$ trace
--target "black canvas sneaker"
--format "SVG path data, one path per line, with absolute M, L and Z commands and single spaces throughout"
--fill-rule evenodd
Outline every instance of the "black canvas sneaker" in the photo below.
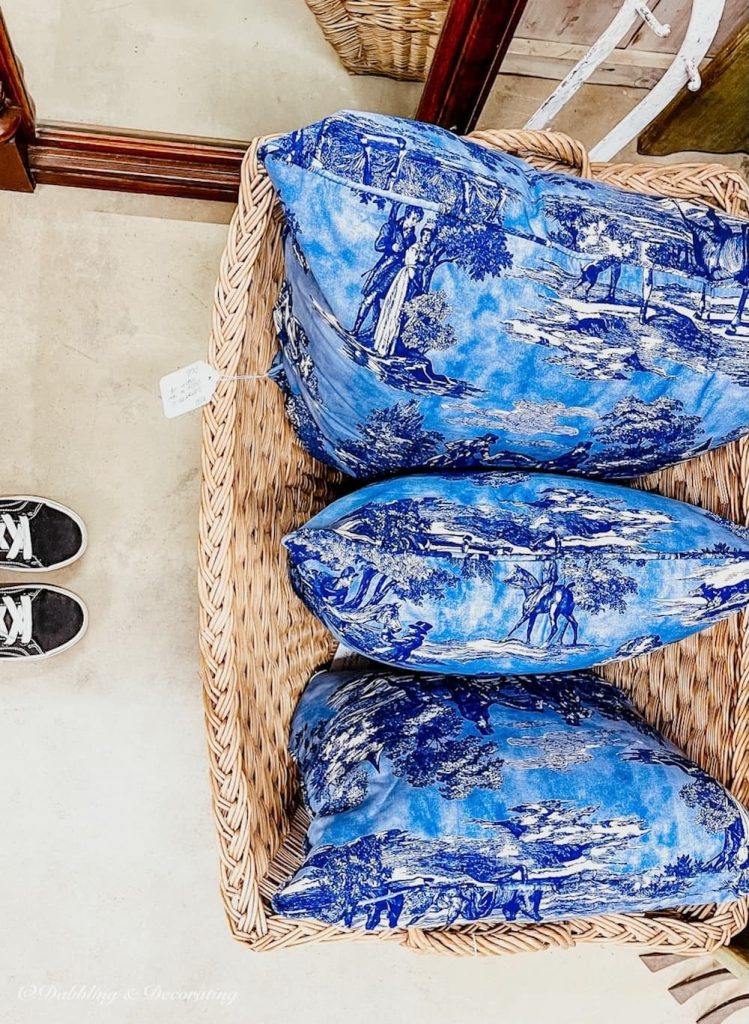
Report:
M 49 499 L 26 496 L 0 497 L 0 569 L 35 572 L 58 569 L 71 563 L 83 554 L 87 542 L 85 526 L 79 516 L 70 509 Z
M 21 659 L 30 660 L 46 658 L 59 653 L 74 645 L 85 633 L 88 621 L 87 608 L 77 596 L 61 588 L 47 585 L 30 584 L 15 586 L 0 586 L 0 659 Z

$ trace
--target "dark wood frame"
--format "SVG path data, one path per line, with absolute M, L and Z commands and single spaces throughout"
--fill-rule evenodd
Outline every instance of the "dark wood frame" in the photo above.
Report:
M 235 202 L 239 186 L 242 158 L 247 142 L 139 132 L 87 125 L 36 122 L 35 108 L 24 82 L 22 67 L 14 51 L 4 19 L 0 11 L 0 189 L 32 192 L 37 183 L 43 183 Z M 464 132 L 472 129 L 528 0 L 453 0 L 416 116 Z
M 437 47 L 416 115 L 419 120 L 433 122 L 463 134 L 474 129 L 500 68 L 528 0 L 452 0 Z
M 33 139 L 35 127 L 35 109 L 24 82 L 22 68 L 12 46 L 5 21 L 0 9 L 0 188 L 28 192 L 33 191 L 34 183 L 28 163 L 28 145 Z
M 29 166 L 34 182 L 181 197 L 236 202 L 239 187 L 241 162 L 248 143 L 152 133 L 148 134 L 85 125 L 42 123 L 37 126 L 35 136 L 28 149 Z

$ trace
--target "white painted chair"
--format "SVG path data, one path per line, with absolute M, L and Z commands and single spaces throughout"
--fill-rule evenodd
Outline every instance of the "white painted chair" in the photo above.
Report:
M 725 0 L 692 0 L 689 23 L 680 48 L 669 68 L 641 102 L 612 129 L 590 152 L 591 159 L 598 161 L 608 161 L 642 131 L 676 96 L 685 85 L 696 92 L 701 86 L 699 67 L 716 35 L 725 5 Z M 531 117 L 525 127 L 529 129 L 544 129 L 615 48 L 617 44 L 641 17 L 656 35 L 663 37 L 670 33 L 670 27 L 657 19 L 645 0 L 625 0 L 608 27 L 585 55 Z

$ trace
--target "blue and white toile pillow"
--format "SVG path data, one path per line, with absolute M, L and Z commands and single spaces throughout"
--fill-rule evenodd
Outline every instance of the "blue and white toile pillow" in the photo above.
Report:
M 305 862 L 273 898 L 274 910 L 285 916 L 367 929 L 444 926 L 477 921 L 543 921 L 734 900 L 749 891 L 748 819 L 745 811 L 722 787 L 646 724 L 619 690 L 590 673 L 543 677 L 474 679 L 369 671 L 317 674 L 305 690 L 293 719 L 291 741 L 311 819 Z
M 658 469 L 741 436 L 749 427 L 749 223 L 686 201 L 642 196 L 564 174 L 537 171 L 523 161 L 462 140 L 434 126 L 372 114 L 344 112 L 265 144 L 260 154 L 280 197 L 286 219 L 286 277 L 275 313 L 282 353 L 272 373 L 286 394 L 288 414 L 304 445 L 317 457 L 356 477 L 365 478 L 416 467 L 541 469 L 622 479 Z
M 481 471 L 406 476 L 372 484 L 333 503 L 285 539 L 292 582 L 298 594 L 339 640 L 358 653 L 383 663 L 428 671 L 475 674 L 568 671 L 648 652 L 709 626 L 749 604 L 749 531 L 693 506 L 653 494 L 604 483 L 549 475 Z

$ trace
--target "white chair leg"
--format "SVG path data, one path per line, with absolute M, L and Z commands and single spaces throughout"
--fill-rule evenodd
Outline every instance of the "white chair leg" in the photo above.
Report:
M 603 138 L 590 152 L 591 159 L 598 161 L 608 161 L 643 130 L 678 94 L 685 84 L 694 92 L 700 87 L 699 65 L 706 55 L 715 36 L 724 10 L 725 0 L 693 0 L 690 20 L 681 47 L 672 64 L 644 99 Z
M 610 24 L 587 53 L 569 73 L 525 124 L 527 129 L 542 129 L 551 121 L 615 48 L 617 44 L 632 27 L 639 18 L 643 18 L 648 26 L 657 36 L 664 37 L 670 33 L 670 26 L 660 23 L 643 0 L 624 0 L 623 4 Z

